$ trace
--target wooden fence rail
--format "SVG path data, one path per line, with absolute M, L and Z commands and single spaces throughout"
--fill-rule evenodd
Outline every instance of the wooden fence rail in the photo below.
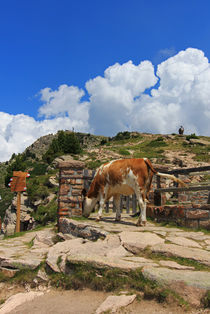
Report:
M 182 187 L 178 187 L 178 183 L 174 183 L 174 187 L 162 188 L 161 189 L 161 184 L 160 177 L 158 177 L 157 182 L 157 187 L 154 191 L 154 196 L 155 194 L 154 201 L 155 205 L 161 205 L 161 193 L 170 192 L 174 193 L 174 196 L 178 197 L 178 193 L 182 192 L 199 191 L 210 191 L 210 185 L 201 185 Z M 206 173 L 210 170 L 210 166 L 201 166 L 203 167 L 199 167 L 180 169 L 174 169 L 170 171 L 163 171 L 166 173 L 175 175 L 177 177 L 180 175 L 193 175 L 197 175 L 201 173 Z M 210 202 L 210 192 L 209 194 L 207 203 L 209 204 Z

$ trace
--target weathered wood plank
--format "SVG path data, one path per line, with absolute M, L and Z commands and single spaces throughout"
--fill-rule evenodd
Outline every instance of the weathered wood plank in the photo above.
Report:
M 206 190 L 210 190 L 210 186 L 209 185 L 207 186 L 197 186 L 183 187 L 179 188 L 181 187 L 174 188 L 174 187 L 167 188 L 163 188 L 155 189 L 155 192 L 159 193 L 166 192 L 174 192 L 191 191 L 195 191 Z
M 188 174 L 192 172 L 210 171 L 208 170 L 210 170 L 210 166 L 205 166 L 201 167 L 187 168 L 182 169 L 184 168 L 180 169 L 175 169 L 168 171 L 164 172 L 166 173 L 171 174 Z

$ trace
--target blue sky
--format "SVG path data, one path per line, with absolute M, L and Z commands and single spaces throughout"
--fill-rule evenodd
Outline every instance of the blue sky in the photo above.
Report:
M 210 116 L 210 106 L 208 95 L 210 44 L 209 38 L 210 28 L 210 2 L 206 0 L 178 0 L 174 1 L 138 0 L 100 0 L 78 1 L 56 0 L 29 1 L 23 0 L 0 1 L 0 113 L 0 141 L 2 149 L 0 160 L 7 160 L 12 153 L 21 152 L 39 136 L 55 132 L 59 129 L 73 128 L 77 131 L 91 132 L 96 134 L 113 135 L 122 130 L 136 130 L 140 132 L 167 133 L 176 132 L 180 124 L 185 124 L 186 131 L 210 136 L 210 131 L 207 120 Z M 171 63 L 177 63 L 176 72 Z M 194 89 L 197 93 L 192 97 Z M 136 81 L 138 86 L 133 87 Z M 187 87 L 181 92 L 183 86 Z M 190 115 L 185 117 L 189 111 Z

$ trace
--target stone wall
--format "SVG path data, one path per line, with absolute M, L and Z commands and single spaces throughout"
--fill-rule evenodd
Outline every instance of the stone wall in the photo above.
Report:
M 188 204 L 186 203 L 199 204 L 207 204 L 209 197 L 209 191 L 205 190 L 207 191 L 195 191 L 183 192 L 179 193 L 178 199 L 179 203 Z
M 72 160 L 70 161 L 61 162 L 58 164 L 59 172 L 59 184 L 58 207 L 58 220 L 60 218 L 76 216 L 82 216 L 82 199 L 83 201 L 82 193 L 84 186 L 84 167 L 85 167 L 84 163 L 76 160 Z
M 147 217 L 153 218 L 158 222 L 174 222 L 178 225 L 187 227 L 192 228 L 201 228 L 210 230 L 210 204 L 187 204 L 177 205 L 173 205 L 153 206 L 147 206 Z

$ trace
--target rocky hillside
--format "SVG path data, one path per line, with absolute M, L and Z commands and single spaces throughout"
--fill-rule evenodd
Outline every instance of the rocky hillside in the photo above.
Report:
M 120 132 L 115 136 L 111 138 L 110 137 L 100 136 L 78 132 L 74 134 L 78 139 L 82 149 L 81 153 L 74 156 L 77 159 L 85 161 L 90 167 L 95 168 L 99 164 L 114 158 L 135 158 L 148 157 L 155 163 L 166 163 L 172 166 L 183 167 L 196 166 L 202 164 L 210 163 L 210 137 L 199 136 L 199 137 L 194 134 L 180 136 L 175 134 L 169 135 L 150 134 L 135 132 Z M 49 148 L 53 140 L 58 137 L 58 134 L 51 134 L 41 137 L 24 151 L 35 155 L 37 159 L 42 160 L 43 156 Z M 65 131 L 65 133 L 73 133 L 70 131 Z
M 22 219 L 22 226 L 27 229 L 32 220 L 34 224 L 45 224 L 55 219 L 56 214 L 58 183 L 58 171 L 56 167 L 57 160 L 61 155 L 63 160 L 70 157 L 85 162 L 88 168 L 95 169 L 103 163 L 118 158 L 137 158 L 148 157 L 155 165 L 163 165 L 170 169 L 184 167 L 194 167 L 204 165 L 209 165 L 210 159 L 210 137 L 197 136 L 194 134 L 180 136 L 176 134 L 168 135 L 137 133 L 139 132 L 121 132 L 112 138 L 82 133 L 75 133 L 68 131 L 61 131 L 54 135 L 51 134 L 41 137 L 29 147 L 21 154 L 15 155 L 15 153 L 8 162 L 0 164 L 0 194 L 2 198 L 0 201 L 0 215 L 2 219 L 6 217 L 7 223 L 10 224 L 11 217 L 7 216 L 15 211 L 13 199 L 14 195 L 7 186 L 13 170 L 28 171 L 31 175 L 27 182 L 27 192 L 24 192 L 23 203 L 22 205 L 25 211 L 25 215 Z
M 28 151 L 33 154 L 35 154 L 36 158 L 41 159 L 42 159 L 42 157 L 46 152 L 48 150 L 53 139 L 55 139 L 58 137 L 58 133 L 54 134 L 49 134 L 45 136 L 43 136 L 38 139 L 30 146 L 25 150 Z M 75 135 L 78 139 L 82 148 L 85 149 L 91 148 L 100 145 L 101 141 L 103 140 L 107 141 L 108 139 L 107 137 L 101 136 L 97 136 L 89 134 L 83 133 L 81 133 L 77 132 L 79 133 L 74 133 Z M 65 133 L 73 133 L 70 131 L 65 131 Z

